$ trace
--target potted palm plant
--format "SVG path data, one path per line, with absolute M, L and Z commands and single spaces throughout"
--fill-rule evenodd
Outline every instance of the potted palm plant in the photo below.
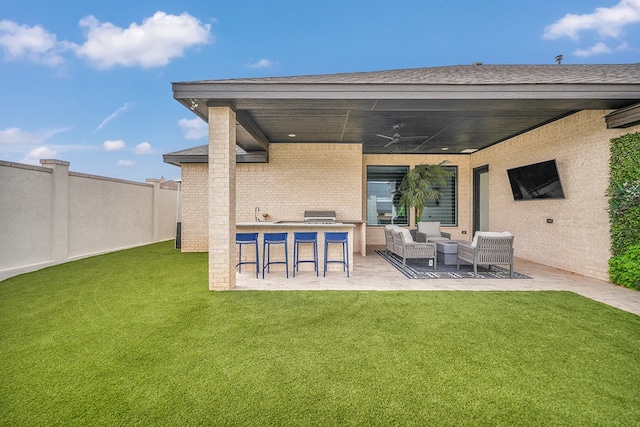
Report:
M 445 160 L 437 164 L 421 164 L 417 165 L 406 174 L 401 183 L 399 192 L 400 196 L 399 203 L 402 210 L 406 207 L 413 207 L 415 210 L 415 219 L 416 225 L 421 219 L 427 200 L 439 201 L 442 192 L 435 186 L 446 186 L 448 178 L 452 176 L 453 173 L 444 168 L 449 161 Z

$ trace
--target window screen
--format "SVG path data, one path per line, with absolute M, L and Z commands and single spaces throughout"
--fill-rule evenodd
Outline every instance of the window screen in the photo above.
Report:
M 407 209 L 402 209 L 399 203 L 400 194 L 399 193 L 400 183 L 410 168 L 407 166 L 367 166 L 367 225 L 380 225 L 391 224 L 408 225 Z
M 422 221 L 439 221 L 444 226 L 457 226 L 457 167 L 453 166 L 447 166 L 444 168 L 454 174 L 447 180 L 447 186 L 436 186 L 435 188 L 439 189 L 441 193 L 441 197 L 439 201 L 427 200 L 422 216 Z

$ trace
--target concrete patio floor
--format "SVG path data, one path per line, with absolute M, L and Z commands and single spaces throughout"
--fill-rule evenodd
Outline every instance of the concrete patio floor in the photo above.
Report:
M 294 278 L 290 271 L 288 280 L 283 271 L 266 274 L 265 279 L 255 277 L 255 270 L 243 267 L 243 273 L 236 276 L 236 290 L 327 290 L 396 291 L 400 290 L 419 291 L 443 290 L 448 291 L 550 291 L 569 291 L 640 316 L 640 292 L 595 279 L 515 258 L 514 270 L 532 277 L 532 279 L 410 279 L 406 277 L 374 252 L 378 247 L 368 247 L 366 258 L 356 253 L 352 261 L 353 271 L 348 279 L 344 272 L 332 271 L 328 272 L 326 277 L 322 277 L 322 270 L 318 278 L 313 271 L 299 271 Z

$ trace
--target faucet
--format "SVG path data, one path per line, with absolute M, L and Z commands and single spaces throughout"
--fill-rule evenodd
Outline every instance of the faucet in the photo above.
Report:
M 258 207 L 256 207 L 254 211 L 254 215 L 255 219 L 256 222 L 260 222 L 260 219 L 258 217 L 258 212 L 260 212 L 260 208 Z

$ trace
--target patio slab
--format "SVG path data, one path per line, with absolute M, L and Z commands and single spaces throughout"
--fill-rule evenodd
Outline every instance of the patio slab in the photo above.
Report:
M 266 275 L 265 279 L 256 279 L 254 272 L 247 270 L 236 276 L 236 290 L 330 290 L 395 291 L 401 290 L 416 291 L 446 290 L 453 291 L 546 291 L 550 290 L 561 291 L 569 291 L 640 316 L 640 292 L 595 279 L 590 278 L 528 261 L 516 258 L 514 269 L 533 278 L 528 280 L 501 279 L 408 279 L 373 251 L 382 247 L 368 246 L 366 257 L 354 253 L 353 270 L 349 279 L 344 272 L 329 271 L 326 277 L 316 277 L 313 271 L 298 271 L 295 277 L 286 278 L 283 272 L 276 272 Z

